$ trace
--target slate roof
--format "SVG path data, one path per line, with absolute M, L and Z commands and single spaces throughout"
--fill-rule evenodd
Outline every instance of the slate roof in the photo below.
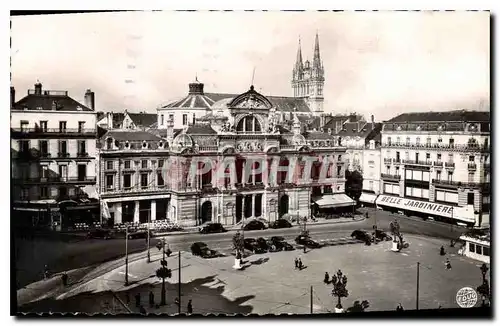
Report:
M 196 94 L 198 95 L 191 94 L 180 100 L 174 101 L 162 107 L 165 108 L 202 108 L 211 109 L 211 107 L 214 103 L 224 99 L 234 99 L 241 94 L 212 93 L 205 93 L 202 95 Z M 266 96 L 267 99 L 276 107 L 277 111 L 286 112 L 311 112 L 307 104 L 303 98 L 272 96 Z
M 112 137 L 116 140 L 121 141 L 159 141 L 163 139 L 159 136 L 155 135 L 152 133 L 146 131 L 136 130 L 109 130 L 102 138 L 107 138 L 108 136 Z
M 82 104 L 68 96 L 66 92 L 43 91 L 41 95 L 28 93 L 29 94 L 20 100 L 15 103 L 12 109 L 17 110 L 36 110 L 40 107 L 44 110 L 52 111 L 95 111 Z M 55 110 L 53 108 L 53 103 L 55 103 Z M 55 94 L 62 94 L 60 95 L 53 95 Z M 81 108 L 80 110 L 77 108 Z
M 367 122 L 363 121 L 364 122 L 359 122 L 361 127 L 360 128 L 362 129 L 356 129 L 358 126 L 357 122 L 354 123 L 350 122 L 344 124 L 345 128 L 345 129 L 340 130 L 337 134 L 337 135 L 347 137 L 354 137 L 358 136 L 362 138 L 368 138 L 368 137 L 372 131 L 378 132 L 382 129 L 382 123 L 375 123 L 373 130 L 372 129 L 372 127 L 371 122 Z M 353 129 L 357 130 L 355 131 Z
M 333 136 L 328 134 L 321 131 L 309 131 L 305 133 L 304 134 L 305 139 L 312 140 L 317 140 L 315 139 L 322 140 L 326 139 L 329 140 L 333 140 L 334 138 Z
M 447 122 L 457 121 L 462 122 L 466 121 L 481 122 L 490 122 L 490 111 L 478 111 L 456 110 L 453 111 L 437 112 L 422 112 L 404 113 L 397 116 L 387 121 L 388 122 L 438 122 L 442 121 Z
M 138 126 L 148 127 L 152 125 L 157 122 L 157 114 L 155 113 L 148 113 L 143 112 L 139 113 L 128 113 L 129 116 L 137 127 Z
M 194 125 L 189 125 L 186 130 L 185 133 L 189 135 L 192 134 L 199 134 L 206 135 L 213 134 L 217 134 L 217 132 L 213 129 L 212 129 L 210 125 L 200 124 L 196 124 Z
M 342 124 L 349 119 L 349 116 L 347 115 L 343 115 L 339 116 L 331 116 L 328 122 L 327 121 L 323 127 L 324 130 L 328 130 L 330 128 L 334 131 L 336 127 L 336 123 L 338 123 Z

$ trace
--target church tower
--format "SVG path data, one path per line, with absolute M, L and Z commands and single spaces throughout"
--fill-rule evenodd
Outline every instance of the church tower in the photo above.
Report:
M 300 39 L 299 40 L 299 46 L 297 54 L 296 62 L 293 69 L 292 87 L 294 95 L 294 97 L 299 97 L 304 98 L 311 110 L 316 115 L 320 115 L 323 111 L 323 107 L 324 99 L 323 95 L 324 77 L 324 70 L 320 55 L 319 42 L 319 37 L 317 33 L 316 34 L 312 64 L 307 60 L 303 64 L 302 57 Z

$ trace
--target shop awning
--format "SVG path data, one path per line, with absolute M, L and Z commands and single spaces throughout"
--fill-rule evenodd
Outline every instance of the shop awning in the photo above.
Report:
M 369 204 L 374 204 L 377 198 L 377 195 L 369 193 L 362 193 L 359 199 L 360 202 L 371 203 Z
M 355 202 L 351 198 L 344 194 L 334 194 L 330 195 L 325 195 L 311 199 L 321 208 L 330 208 L 339 207 L 354 206 Z

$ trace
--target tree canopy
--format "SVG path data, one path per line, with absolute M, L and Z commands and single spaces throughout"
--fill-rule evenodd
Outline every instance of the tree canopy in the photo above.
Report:
M 354 171 L 352 172 L 348 170 L 346 170 L 345 176 L 346 178 L 345 191 L 347 195 L 353 199 L 353 200 L 358 201 L 361 195 L 363 186 L 363 178 L 362 174 L 358 171 Z

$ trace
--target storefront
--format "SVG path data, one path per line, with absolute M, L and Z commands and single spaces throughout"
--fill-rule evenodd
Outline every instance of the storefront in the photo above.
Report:
M 424 218 L 432 217 L 437 220 L 459 222 L 474 226 L 475 221 L 475 217 L 473 213 L 465 207 L 459 207 L 438 203 L 387 195 L 379 195 L 376 201 L 376 205 L 381 207 L 384 209 L 396 212 L 400 211 L 404 214 L 410 216 L 418 216 Z
M 359 200 L 359 202 L 361 202 L 363 206 L 375 206 L 375 203 L 378 196 L 374 193 L 369 193 L 363 192 L 360 197 Z
M 490 263 L 490 237 L 488 236 L 478 238 L 462 235 L 459 239 L 465 242 L 464 247 L 460 249 L 459 253 L 464 255 L 467 257 L 481 261 L 488 264 Z
M 324 214 L 328 214 L 332 215 L 339 214 L 345 212 L 353 212 L 356 204 L 357 203 L 345 194 L 326 194 L 324 195 L 312 198 L 313 205 L 312 209 L 315 216 L 320 216 Z

